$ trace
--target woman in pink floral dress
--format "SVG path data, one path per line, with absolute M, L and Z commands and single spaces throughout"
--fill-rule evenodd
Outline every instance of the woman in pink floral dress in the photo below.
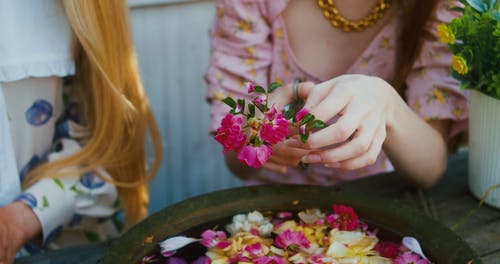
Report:
M 241 1 L 219 0 L 217 4 L 217 18 L 210 33 L 212 50 L 210 67 L 205 77 L 209 85 L 208 98 L 211 105 L 211 131 L 215 131 L 228 110 L 221 100 L 228 95 L 241 98 L 249 98 L 243 83 L 250 81 L 265 87 L 274 81 L 286 84 L 272 96 L 276 106 L 282 106 L 291 102 L 294 97 L 291 84 L 296 79 L 302 80 L 297 93 L 305 102 L 305 107 L 318 118 L 329 122 L 329 126 L 312 134 L 305 145 L 294 137 L 274 147 L 272 159 L 260 170 L 254 170 L 239 163 L 230 152 L 225 157 L 230 169 L 249 184 L 276 183 L 303 183 L 329 185 L 395 169 L 419 186 L 429 186 L 436 182 L 446 167 L 447 143 L 467 127 L 467 98 L 458 88 L 458 83 L 450 75 L 451 56 L 446 47 L 437 40 L 436 25 L 452 19 L 455 14 L 449 10 L 456 1 L 415 1 L 363 0 L 344 1 L 308 0 L 247 0 Z M 301 162 L 310 164 L 305 169 L 298 165 Z

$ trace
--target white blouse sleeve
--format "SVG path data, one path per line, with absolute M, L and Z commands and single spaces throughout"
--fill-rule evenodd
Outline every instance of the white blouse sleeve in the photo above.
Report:
M 104 181 L 102 177 L 110 179 L 111 177 L 102 169 L 98 169 L 95 173 L 93 172 L 82 175 L 77 175 L 59 178 L 49 178 L 40 180 L 24 191 L 18 200 L 22 201 L 32 208 L 41 223 L 44 243 L 49 242 L 62 231 L 63 228 L 69 224 L 75 214 L 93 217 L 109 217 L 119 210 L 117 189 L 114 185 Z M 79 142 L 71 139 L 62 139 L 60 144 L 62 149 L 58 152 L 54 152 L 48 155 L 48 161 L 54 161 L 68 156 L 80 150 Z
M 0 154 L 0 207 L 4 206 L 12 201 L 20 192 L 20 185 L 13 146 L 11 138 L 9 123 L 9 117 L 6 108 L 6 106 L 2 86 L 0 82 Z
M 72 33 L 60 0 L 0 0 L 0 82 L 9 82 L 31 77 L 65 76 L 74 74 L 75 70 L 71 48 Z

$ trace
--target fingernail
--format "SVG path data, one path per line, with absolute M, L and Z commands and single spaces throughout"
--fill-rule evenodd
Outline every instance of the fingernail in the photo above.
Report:
M 301 161 L 305 163 L 317 163 L 321 162 L 321 156 L 317 154 L 309 154 L 311 155 L 307 155 L 302 158 Z
M 324 165 L 326 166 L 324 167 L 335 168 L 339 168 L 341 164 L 339 163 L 329 163 Z
M 291 138 L 287 140 L 286 144 L 290 147 L 299 147 L 301 146 L 301 142 L 298 140 L 294 138 Z

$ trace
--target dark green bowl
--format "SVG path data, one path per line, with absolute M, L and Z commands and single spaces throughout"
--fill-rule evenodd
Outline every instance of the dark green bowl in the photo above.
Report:
M 261 186 L 235 188 L 211 193 L 188 199 L 173 205 L 151 216 L 128 231 L 112 246 L 103 259 L 103 263 L 140 263 L 142 258 L 157 249 L 157 243 L 171 236 L 186 232 L 194 227 L 209 223 L 241 213 L 249 212 L 254 210 L 267 211 L 300 210 L 312 208 L 319 208 L 325 211 L 331 210 L 331 204 L 345 204 L 353 207 L 360 217 L 382 229 L 401 236 L 413 236 L 419 240 L 426 255 L 435 263 L 443 264 L 448 263 L 467 263 L 472 260 L 474 264 L 482 263 L 476 253 L 456 234 L 441 224 L 427 217 L 418 211 L 399 203 L 371 196 L 361 192 L 349 191 L 340 187 L 325 187 L 305 185 L 263 185 Z M 153 236 L 153 244 L 144 242 L 149 236 Z

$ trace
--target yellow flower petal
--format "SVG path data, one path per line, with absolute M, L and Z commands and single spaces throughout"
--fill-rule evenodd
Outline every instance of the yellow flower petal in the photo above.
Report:
M 466 74 L 468 72 L 468 68 L 466 60 L 462 57 L 461 56 L 453 55 L 452 58 L 452 68 L 457 72 L 462 75 Z
M 442 23 L 437 26 L 437 34 L 440 41 L 440 42 L 448 44 L 452 44 L 455 43 L 455 37 L 452 31 L 446 24 Z

